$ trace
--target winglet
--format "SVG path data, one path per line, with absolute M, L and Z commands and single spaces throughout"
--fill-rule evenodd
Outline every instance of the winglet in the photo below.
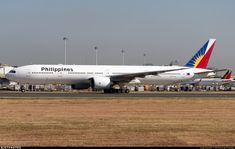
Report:
M 187 67 L 200 68 L 207 68 L 208 63 L 212 52 L 215 44 L 216 39 L 209 39 L 203 46 L 190 60 L 185 66 Z

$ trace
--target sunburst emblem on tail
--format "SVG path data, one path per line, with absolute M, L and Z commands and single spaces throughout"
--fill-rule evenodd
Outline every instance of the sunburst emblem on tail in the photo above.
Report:
M 209 39 L 203 46 L 190 60 L 185 66 L 189 67 L 198 68 L 207 68 L 208 63 L 212 52 L 215 44 L 216 39 Z
M 232 74 L 232 69 L 229 69 L 224 75 L 222 78 L 223 79 L 230 79 Z

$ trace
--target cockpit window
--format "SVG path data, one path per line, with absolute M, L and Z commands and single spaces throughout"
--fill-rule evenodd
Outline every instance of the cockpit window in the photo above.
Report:
M 16 71 L 14 70 L 12 70 L 8 73 L 16 73 Z

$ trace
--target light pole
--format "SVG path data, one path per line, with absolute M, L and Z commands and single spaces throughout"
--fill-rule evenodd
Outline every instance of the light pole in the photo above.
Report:
M 143 65 L 145 65 L 146 61 L 145 59 L 146 55 L 146 53 L 144 53 L 143 56 Z
M 122 51 L 122 64 L 123 66 L 125 62 L 124 57 L 125 52 L 122 48 L 121 53 Z
M 96 46 L 93 48 L 95 49 L 96 59 L 96 66 L 98 63 L 98 47 Z
M 63 37 L 64 43 L 64 53 L 65 51 L 64 55 L 65 53 L 64 57 L 65 55 L 64 60 L 66 62 L 64 62 L 66 66 L 67 62 L 66 60 L 67 54 L 67 42 L 68 38 L 67 37 Z

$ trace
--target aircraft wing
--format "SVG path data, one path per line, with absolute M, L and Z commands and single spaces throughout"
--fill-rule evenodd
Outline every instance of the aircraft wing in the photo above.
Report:
M 210 70 L 202 72 L 194 73 L 197 74 L 205 74 L 213 72 L 217 72 L 229 70 L 227 69 L 217 69 L 215 70 Z
M 194 79 L 197 78 L 203 78 L 207 77 L 208 73 L 213 73 L 223 71 L 227 71 L 227 69 L 218 69 L 214 70 L 210 70 L 202 72 L 194 73 L 195 75 Z
M 148 75 L 155 75 L 166 72 L 181 70 L 186 69 L 190 69 L 186 67 L 183 68 L 171 69 L 166 70 L 152 71 L 141 72 L 133 73 L 128 73 L 119 75 L 111 76 L 110 75 L 110 80 L 114 81 L 115 82 L 129 82 L 135 78 L 138 77 L 144 77 Z

